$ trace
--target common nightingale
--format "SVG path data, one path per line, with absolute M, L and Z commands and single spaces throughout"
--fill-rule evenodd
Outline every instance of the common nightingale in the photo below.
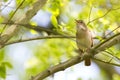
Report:
M 84 53 L 92 47 L 93 43 L 92 36 L 90 31 L 87 27 L 85 23 L 81 20 L 75 20 L 76 22 L 76 40 L 77 46 L 80 52 L 81 50 L 81 53 Z M 91 62 L 90 57 L 86 57 L 88 58 L 85 58 L 85 66 L 90 66 L 91 64 Z

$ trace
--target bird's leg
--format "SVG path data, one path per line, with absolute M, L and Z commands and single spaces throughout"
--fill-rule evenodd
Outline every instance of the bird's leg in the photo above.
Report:
M 86 54 L 84 55 L 89 56 L 91 55 L 89 53 L 90 49 L 90 48 L 87 48 L 86 50 Z
M 78 51 L 79 55 L 81 55 L 85 52 L 83 50 L 79 49 L 78 48 L 79 53 Z
M 90 54 L 90 49 L 92 48 L 87 48 L 83 56 L 85 57 L 83 58 L 91 58 L 92 56 L 92 54 Z

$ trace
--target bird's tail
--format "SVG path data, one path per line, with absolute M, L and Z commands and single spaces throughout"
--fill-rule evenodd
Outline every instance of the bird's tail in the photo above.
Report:
M 91 65 L 91 61 L 90 58 L 86 58 L 85 61 L 85 66 L 90 66 Z

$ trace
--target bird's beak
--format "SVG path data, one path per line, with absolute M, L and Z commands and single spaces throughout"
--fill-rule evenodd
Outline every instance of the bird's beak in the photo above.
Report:
M 79 20 L 75 19 L 75 22 L 78 23 L 78 21 Z

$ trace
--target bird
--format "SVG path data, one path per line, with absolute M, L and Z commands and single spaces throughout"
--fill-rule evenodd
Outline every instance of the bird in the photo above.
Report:
M 93 42 L 92 35 L 90 31 L 86 25 L 83 20 L 76 20 L 75 18 L 76 26 L 76 40 L 77 46 L 80 52 L 81 50 L 81 53 L 84 53 L 88 50 L 93 46 Z M 85 58 L 85 66 L 90 66 L 91 65 L 91 61 L 89 56 L 88 58 Z

